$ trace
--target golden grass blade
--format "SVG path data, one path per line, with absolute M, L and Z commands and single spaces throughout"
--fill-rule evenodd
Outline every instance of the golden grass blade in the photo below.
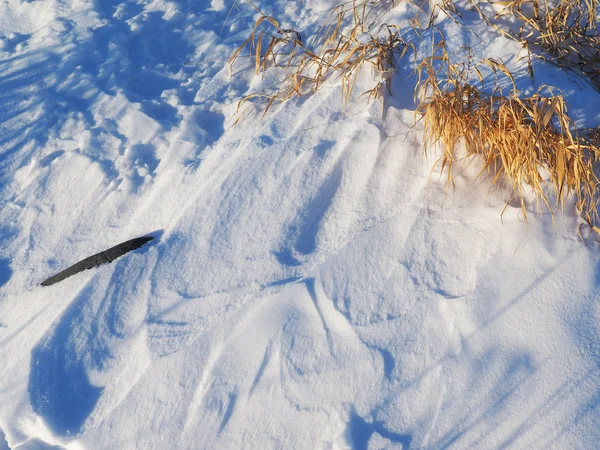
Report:
M 433 49 L 439 53 L 425 59 L 419 66 L 417 91 L 419 103 L 417 111 L 425 121 L 425 136 L 426 148 L 438 142 L 442 144 L 444 152 L 439 161 L 447 174 L 447 189 L 454 184 L 452 172 L 454 148 L 462 142 L 469 157 L 480 155 L 484 164 L 477 177 L 486 172 L 494 172 L 493 184 L 502 177 L 507 180 L 513 191 L 512 200 L 520 198 L 523 217 L 527 221 L 527 211 L 524 199 L 524 186 L 529 184 L 536 198 L 536 204 L 542 205 L 554 214 L 559 207 L 564 211 L 566 196 L 574 195 L 583 217 L 592 226 L 599 225 L 598 208 L 600 200 L 600 181 L 592 163 L 600 157 L 600 132 L 579 133 L 567 113 L 567 107 L 562 96 L 554 94 L 545 87 L 532 96 L 523 98 L 514 88 L 510 96 L 502 95 L 498 86 L 494 86 L 490 95 L 469 84 L 466 65 L 451 65 L 443 48 L 434 44 Z M 488 59 L 480 63 L 494 72 L 505 73 L 505 67 L 497 61 Z M 554 207 L 550 202 L 548 188 L 554 192 Z M 541 172 L 549 174 L 547 179 L 542 178 Z M 443 66 L 434 69 L 433 63 Z M 543 95 L 545 91 L 550 92 L 550 96 Z M 583 139 L 579 134 L 588 134 Z
M 268 110 L 275 101 L 286 101 L 294 97 L 318 90 L 326 78 L 336 77 L 340 79 L 344 108 L 349 104 L 355 87 L 358 73 L 365 64 L 371 64 L 379 73 L 389 90 L 391 85 L 390 79 L 395 70 L 395 64 L 408 53 L 409 48 L 415 51 L 414 45 L 407 45 L 400 36 L 398 27 L 391 25 L 380 25 L 377 33 L 367 43 L 360 39 L 365 31 L 371 29 L 375 21 L 397 4 L 396 0 L 385 4 L 381 0 L 356 2 L 352 1 L 343 3 L 332 9 L 330 17 L 331 25 L 322 25 L 312 41 L 314 45 L 310 49 L 298 39 L 295 30 L 283 30 L 275 19 L 266 15 L 250 2 L 253 8 L 260 13 L 249 38 L 234 52 L 229 61 L 228 69 L 231 76 L 233 64 L 246 46 L 250 46 L 250 52 L 254 59 L 254 70 L 256 75 L 267 70 L 270 65 L 276 65 L 285 71 L 286 75 L 277 91 L 271 94 L 248 96 L 242 104 L 252 101 L 266 101 L 265 106 Z M 275 29 L 277 36 L 272 35 L 265 51 L 262 40 L 269 37 L 269 33 L 260 29 L 266 24 Z M 366 91 L 368 99 L 381 97 L 380 82 L 374 87 Z M 291 52 L 282 50 L 291 46 Z

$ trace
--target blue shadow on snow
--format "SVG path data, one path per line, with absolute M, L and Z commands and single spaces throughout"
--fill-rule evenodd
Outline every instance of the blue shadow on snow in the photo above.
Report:
M 6 258 L 0 258 L 0 287 L 1 287 L 7 283 L 10 279 L 12 275 L 12 270 L 10 266 L 11 260 Z
M 103 389 L 92 385 L 89 381 L 83 362 L 77 358 L 75 344 L 72 340 L 71 330 L 76 327 L 81 318 L 81 307 L 87 296 L 84 294 L 69 307 L 58 323 L 40 343 L 33 349 L 31 357 L 31 368 L 28 388 L 31 402 L 34 412 L 43 418 L 46 424 L 54 434 L 61 436 L 74 436 L 80 432 L 83 424 L 94 408 L 102 393 Z
M 376 422 L 370 423 L 360 416 L 354 411 L 350 418 L 349 429 L 353 444 L 353 450 L 367 450 L 369 441 L 374 433 L 376 433 L 392 442 L 402 444 L 402 449 L 409 449 L 412 440 L 412 436 L 407 434 L 400 434 L 388 431 L 384 426 L 382 422 Z

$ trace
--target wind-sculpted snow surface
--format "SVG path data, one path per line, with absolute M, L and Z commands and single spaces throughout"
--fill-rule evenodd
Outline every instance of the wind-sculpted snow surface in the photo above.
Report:
M 246 2 L 190 1 L 7 1 L 0 5 L 0 377 L 0 432 L 10 448 L 223 448 L 290 449 L 595 448 L 600 440 L 600 260 L 597 243 L 582 226 L 584 243 L 576 235 L 581 222 L 572 203 L 554 218 L 535 214 L 535 204 L 529 204 L 529 225 L 523 221 L 520 203 L 511 203 L 499 218 L 511 192 L 498 184 L 490 190 L 492 174 L 479 177 L 478 161 L 456 161 L 455 189 L 448 192 L 439 165 L 430 173 L 436 155 L 423 158 L 422 124 L 414 124 L 410 67 L 401 66 L 384 104 L 357 99 L 344 112 L 338 79 L 329 80 L 316 95 L 273 107 L 261 121 L 258 108 L 234 128 L 236 101 L 277 81 L 267 73 L 264 78 L 253 76 L 253 60 L 238 58 L 231 79 L 226 71 L 229 55 L 246 39 L 258 15 Z M 72 264 L 74 255 L 89 256 L 108 245 L 164 229 L 158 242 L 45 288 L 38 283 Z M 477 55 L 502 57 L 520 75 L 516 45 L 481 28 L 479 38 L 439 16 L 450 49 L 469 45 Z M 302 2 L 255 2 L 284 26 L 311 35 L 334 2 L 309 0 Z M 593 123 L 600 97 L 590 89 L 573 85 L 558 69 L 536 67 L 537 82 L 552 80 L 568 93 L 575 118 Z M 371 73 L 365 69 L 355 90 L 372 87 Z M 389 20 L 407 20 L 401 8 Z

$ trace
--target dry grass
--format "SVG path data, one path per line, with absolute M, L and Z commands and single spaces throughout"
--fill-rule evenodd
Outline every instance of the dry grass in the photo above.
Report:
M 488 1 L 489 4 L 503 6 L 502 10 L 495 15 L 494 19 L 508 16 L 516 19 L 521 25 L 518 31 L 510 31 L 486 15 L 476 1 L 469 0 L 473 8 L 477 10 L 484 20 L 503 34 L 522 43 L 525 48 L 538 54 L 547 62 L 572 71 L 587 78 L 600 91 L 600 36 L 598 28 L 598 18 L 600 11 L 600 0 L 560 0 L 553 2 L 534 0 L 508 0 Z
M 344 3 L 333 9 L 327 22 L 313 38 L 310 44 L 302 41 L 300 33 L 295 30 L 281 28 L 277 20 L 266 15 L 253 5 L 260 15 L 249 38 L 234 52 L 229 62 L 230 74 L 236 61 L 247 47 L 254 62 L 255 73 L 260 74 L 270 67 L 277 67 L 285 71 L 281 81 L 271 92 L 248 95 L 238 103 L 238 121 L 241 116 L 241 109 L 248 101 L 263 100 L 265 114 L 275 102 L 282 102 L 317 91 L 325 81 L 333 77 L 341 80 L 344 107 L 349 103 L 359 70 L 368 63 L 380 74 L 381 82 L 363 94 L 372 99 L 382 96 L 384 87 L 390 88 L 389 80 L 396 68 L 397 61 L 404 56 L 409 48 L 414 48 L 403 40 L 397 27 L 393 25 L 384 25 L 374 28 L 381 15 L 396 5 L 398 0 L 388 1 L 355 1 Z
M 523 199 L 525 195 L 524 186 L 529 186 L 540 204 L 544 205 L 553 213 L 564 204 L 565 196 L 575 195 L 577 207 L 584 218 L 599 233 L 598 197 L 600 180 L 595 168 L 600 156 L 600 132 L 594 129 L 579 134 L 568 114 L 567 107 L 562 96 L 553 94 L 549 88 L 542 88 L 533 96 L 521 97 L 514 87 L 510 94 L 504 95 L 496 83 L 489 94 L 474 86 L 470 79 L 483 81 L 480 68 L 484 66 L 499 72 L 509 73 L 501 62 L 488 60 L 471 67 L 451 64 L 442 39 L 435 47 L 432 56 L 424 59 L 419 66 L 419 84 L 417 90 L 419 106 L 416 112 L 424 118 L 427 144 L 442 143 L 444 152 L 440 160 L 448 175 L 448 187 L 453 186 L 452 169 L 456 146 L 462 142 L 469 156 L 479 155 L 483 161 L 483 172 L 495 173 L 494 183 L 503 175 L 511 186 L 514 198 L 521 199 L 522 210 L 526 220 L 527 214 Z
M 463 145 L 468 157 L 477 156 L 483 163 L 482 173 L 494 173 L 493 184 L 501 178 L 512 188 L 512 200 L 520 199 L 523 216 L 527 219 L 525 200 L 529 191 L 534 193 L 539 207 L 546 207 L 552 214 L 564 207 L 566 198 L 572 195 L 582 216 L 596 232 L 600 233 L 599 201 L 600 171 L 596 168 L 600 158 L 600 129 L 577 130 L 561 94 L 544 85 L 535 95 L 524 96 L 517 90 L 513 76 L 501 61 L 489 57 L 475 64 L 469 56 L 467 63 L 451 64 L 443 37 L 434 46 L 432 54 L 421 61 L 417 68 L 418 82 L 415 88 L 416 116 L 425 123 L 425 148 L 441 143 L 444 152 L 438 161 L 447 172 L 447 188 L 454 187 L 453 172 L 457 145 Z M 265 114 L 273 104 L 315 92 L 331 77 L 341 80 L 344 108 L 350 100 L 359 70 L 368 63 L 380 74 L 381 82 L 365 93 L 370 99 L 380 97 L 395 71 L 398 62 L 411 48 L 417 57 L 415 48 L 404 41 L 396 25 L 376 25 L 381 17 L 402 0 L 348 1 L 335 8 L 326 23 L 307 44 L 296 30 L 282 29 L 278 22 L 252 5 L 260 14 L 251 34 L 232 56 L 229 63 L 230 72 L 245 49 L 249 49 L 256 75 L 263 73 L 269 68 L 278 68 L 283 74 L 281 82 L 269 92 L 249 95 L 238 103 L 238 122 L 245 103 L 262 99 Z M 587 77 L 600 88 L 600 48 L 596 23 L 599 0 L 562 0 L 553 8 L 536 0 L 513 0 L 490 2 L 505 7 L 496 18 L 509 14 L 523 22 L 517 33 L 506 31 L 486 16 L 474 0 L 468 0 L 488 23 L 503 34 L 519 41 L 530 50 L 537 50 L 551 63 L 574 70 Z M 438 9 L 460 25 L 461 16 L 451 0 L 444 0 L 431 11 L 430 26 Z M 424 29 L 416 16 L 409 23 L 419 37 Z M 503 92 L 497 76 L 510 80 L 510 93 Z M 491 86 L 484 86 L 484 73 L 495 76 Z

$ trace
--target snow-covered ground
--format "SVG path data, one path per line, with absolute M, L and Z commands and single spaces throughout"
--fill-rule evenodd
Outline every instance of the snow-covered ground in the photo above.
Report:
M 393 78 L 392 95 L 369 104 L 360 99 L 344 111 L 339 80 L 331 79 L 317 94 L 271 108 L 263 120 L 258 112 L 233 127 L 237 101 L 270 81 L 254 74 L 251 60 L 240 58 L 229 77 L 227 60 L 252 30 L 258 14 L 248 3 L 219 0 L 3 0 L 0 4 L 0 449 L 65 447 L 76 449 L 251 449 L 466 449 L 596 449 L 600 444 L 600 257 L 597 241 L 583 225 L 584 242 L 576 235 L 581 221 L 571 203 L 554 221 L 548 212 L 536 215 L 533 203 L 527 224 L 517 203 L 500 215 L 511 193 L 478 174 L 477 160 L 456 169 L 456 189 L 446 196 L 445 174 L 423 155 L 422 123 L 414 124 L 413 81 L 408 61 Z M 453 53 L 468 45 L 476 57 L 501 57 L 527 88 L 533 90 L 517 45 L 473 18 L 477 36 L 440 14 L 438 20 Z M 600 94 L 571 75 L 535 60 L 535 83 L 560 87 L 581 126 L 600 124 Z M 288 29 L 313 30 L 325 19 L 334 0 L 260 1 L 254 3 Z M 84 258 L 129 239 L 149 234 L 156 238 L 150 244 L 107 265 L 81 273 L 50 287 L 38 286 L 41 281 Z M 388 17 L 408 29 L 408 9 L 400 5 Z M 432 46 L 429 33 L 415 46 Z

